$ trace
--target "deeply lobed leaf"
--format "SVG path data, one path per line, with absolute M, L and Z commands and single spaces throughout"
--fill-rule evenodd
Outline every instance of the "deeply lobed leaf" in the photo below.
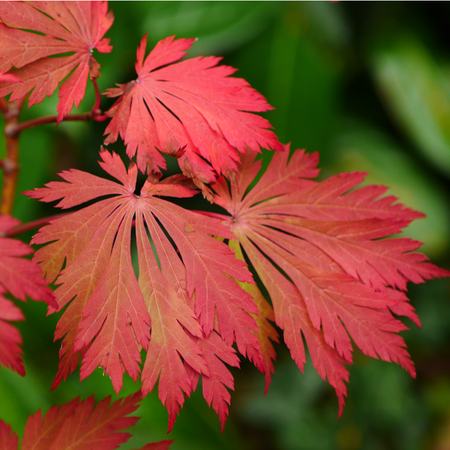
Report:
M 449 276 L 449 272 L 430 264 L 424 255 L 412 252 L 422 244 L 405 238 L 385 238 L 398 233 L 414 219 L 424 215 L 397 203 L 394 196 L 381 197 L 387 189 L 378 185 L 354 189 L 363 179 L 364 173 L 341 174 L 319 183 L 309 179 L 317 175 L 317 155 L 309 155 L 302 151 L 295 152 L 289 160 L 289 145 L 284 152 L 276 153 L 258 183 L 247 193 L 248 187 L 261 167 L 254 152 L 249 150 L 239 167 L 239 180 L 230 187 L 222 177 L 213 187 L 216 193 L 215 202 L 229 212 L 228 225 L 241 246 L 237 248 L 234 240 L 229 241 L 237 253 L 244 251 L 270 295 L 276 324 L 284 331 L 284 339 L 301 371 L 306 360 L 302 335 L 306 340 L 313 363 L 322 378 L 327 379 L 336 390 L 342 414 L 349 372 L 343 365 L 352 363 L 352 339 L 363 352 L 372 357 L 398 363 L 415 377 L 415 370 L 404 341 L 397 333 L 408 328 L 391 313 L 408 317 L 420 326 L 419 321 L 404 292 L 408 281 L 419 283 L 431 278 Z
M 25 429 L 21 447 L 22 450 L 65 450 L 69 449 L 90 450 L 112 450 L 117 448 L 132 436 L 121 431 L 135 425 L 139 417 L 126 417 L 138 408 L 140 397 L 138 393 L 113 402 L 110 406 L 110 397 L 104 399 L 94 408 L 94 398 L 90 397 L 84 401 L 77 399 L 63 405 L 53 407 L 43 416 L 40 410 L 28 418 Z M 11 435 L 11 427 L 0 420 L 0 447 L 4 450 L 18 450 L 18 438 L 16 434 Z M 161 441 L 144 446 L 141 450 L 167 450 L 173 441 Z
M 100 1 L 18 2 L 2 1 L 0 5 L 0 72 L 5 72 L 16 79 L 2 77 L 0 83 L 0 98 L 12 93 L 10 101 L 20 99 L 31 91 L 29 106 L 40 102 L 47 96 L 51 96 L 61 81 L 68 76 L 67 80 L 61 86 L 59 94 L 60 99 L 57 109 L 59 122 L 69 113 L 74 104 L 78 107 L 84 96 L 88 77 L 92 79 L 99 77 L 99 65 L 92 55 L 94 48 L 103 53 L 109 53 L 112 48 L 109 44 L 109 39 L 102 38 L 113 23 L 113 15 L 107 11 L 108 6 L 106 1 Z M 55 58 L 53 56 L 68 53 L 72 55 Z
M 127 154 L 131 157 L 137 154 L 137 163 L 140 170 L 160 178 L 160 169 L 165 167 L 165 161 L 160 152 L 177 157 L 183 173 L 194 180 L 199 187 L 204 188 L 204 184 L 214 181 L 217 173 L 231 176 L 239 159 L 239 153 L 245 153 L 247 147 L 259 152 L 259 147 L 283 150 L 266 119 L 250 113 L 272 109 L 265 99 L 243 79 L 230 77 L 236 70 L 227 66 L 216 66 L 221 58 L 211 57 L 199 57 L 179 62 L 196 39 L 177 39 L 172 36 L 159 42 L 145 59 L 147 39 L 144 37 L 137 51 L 136 80 L 108 91 L 108 97 L 120 97 L 108 113 L 112 118 L 105 132 L 107 136 L 105 143 L 115 142 L 120 134 L 127 147 Z
M 44 188 L 28 192 L 28 196 L 48 202 L 60 200 L 59 207 L 68 208 L 102 197 L 107 197 L 80 210 L 55 220 L 40 230 L 32 241 L 37 244 L 49 244 L 36 251 L 35 261 L 41 263 L 48 283 L 55 281 L 58 286 L 55 292 L 58 308 L 50 308 L 50 313 L 66 308 L 57 326 L 55 338 L 63 340 L 60 354 L 61 360 L 54 387 L 77 367 L 79 355 L 82 356 L 81 378 L 87 377 L 99 365 L 110 376 L 115 390 L 119 392 L 122 386 L 122 375 L 125 370 L 136 381 L 140 371 L 140 349 L 148 350 L 142 374 L 143 394 L 150 392 L 159 379 L 159 397 L 169 412 L 169 430 L 173 425 L 178 411 L 193 388 L 191 370 L 204 376 L 206 385 L 216 379 L 217 359 L 207 355 L 207 341 L 217 334 L 222 343 L 219 358 L 236 366 L 235 357 L 222 356 L 234 351 L 231 346 L 236 343 L 241 354 L 248 357 L 263 371 L 264 367 L 257 335 L 258 325 L 255 319 L 259 311 L 249 294 L 240 288 L 236 281 L 251 283 L 252 278 L 244 262 L 236 260 L 228 246 L 209 235 L 232 236 L 220 220 L 188 211 L 157 196 L 189 197 L 195 194 L 179 177 L 171 178 L 170 182 L 153 184 L 147 180 L 140 192 L 136 195 L 137 167 L 132 163 L 127 171 L 120 158 L 115 153 L 101 152 L 102 167 L 121 183 L 117 183 L 74 170 L 60 174 L 67 181 L 50 183 Z M 226 416 L 228 392 L 224 387 L 212 403 L 223 423 Z M 136 239 L 139 278 L 134 271 L 131 256 L 131 242 L 133 233 Z M 216 381 L 232 388 L 227 376 Z

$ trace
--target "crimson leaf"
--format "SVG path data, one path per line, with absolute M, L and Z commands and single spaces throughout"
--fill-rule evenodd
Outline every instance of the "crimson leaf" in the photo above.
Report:
M 252 189 L 248 189 L 261 167 L 261 161 L 255 161 L 256 153 L 249 150 L 240 165 L 239 180 L 229 187 L 225 179 L 221 179 L 213 187 L 217 194 L 214 200 L 232 215 L 227 218 L 229 226 L 268 291 L 273 305 L 275 322 L 284 332 L 284 339 L 301 371 L 306 360 L 302 334 L 306 340 L 313 363 L 320 375 L 336 389 L 342 414 L 348 373 L 343 364 L 352 364 L 352 347 L 351 338 L 366 355 L 400 364 L 414 377 L 415 371 L 404 341 L 397 333 L 408 328 L 393 314 L 410 317 L 418 326 L 419 321 L 404 292 L 408 281 L 419 283 L 434 277 L 450 276 L 449 272 L 430 264 L 424 255 L 413 252 L 422 244 L 407 238 L 384 239 L 398 233 L 414 219 L 424 216 L 397 203 L 395 196 L 381 197 L 387 189 L 378 185 L 354 189 L 365 177 L 362 173 L 341 174 L 319 183 L 311 180 L 317 173 L 317 154 L 309 155 L 302 151 L 296 151 L 288 162 L 289 146 L 286 151 L 274 154 L 270 165 L 259 181 Z

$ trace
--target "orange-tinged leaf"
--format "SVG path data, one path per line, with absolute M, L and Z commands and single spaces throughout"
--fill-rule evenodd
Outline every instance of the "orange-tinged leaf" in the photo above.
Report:
M 159 378 L 159 392 L 161 401 L 167 408 L 169 412 L 169 432 L 173 425 L 175 418 L 184 402 L 184 394 L 189 396 L 191 392 L 191 386 L 181 358 L 199 373 L 209 373 L 200 348 L 188 334 L 185 330 L 194 336 L 201 336 L 202 332 L 199 324 L 192 309 L 180 298 L 160 271 L 146 235 L 143 218 L 140 213 L 137 217 L 137 228 L 139 260 L 139 284 L 145 299 L 152 319 L 152 334 L 147 356 L 142 375 L 144 394 L 151 391 Z M 151 226 L 152 236 L 156 231 L 157 225 L 151 215 L 143 211 L 147 224 Z
M 263 96 L 249 86 L 244 79 L 230 77 L 236 70 L 227 66 L 216 66 L 221 58 L 211 57 L 199 57 L 178 62 L 196 39 L 177 39 L 173 36 L 160 41 L 145 59 L 145 52 L 147 40 L 145 36 L 137 50 L 136 80 L 108 91 L 108 97 L 120 97 L 108 113 L 112 118 L 105 132 L 108 136 L 104 143 L 114 143 L 120 135 L 127 146 L 127 154 L 131 157 L 137 154 L 137 163 L 140 171 L 160 175 L 160 169 L 165 167 L 165 161 L 160 152 L 179 157 L 179 164 L 185 175 L 192 178 L 199 187 L 216 179 L 216 172 L 228 176 L 237 168 L 236 164 L 239 160 L 239 153 L 245 153 L 247 147 L 259 152 L 260 147 L 283 150 L 266 119 L 251 113 L 272 109 Z
M 258 307 L 258 314 L 254 316 L 258 326 L 258 331 L 254 334 L 257 336 L 260 346 L 261 357 L 256 354 L 254 359 L 250 354 L 249 359 L 253 361 L 261 372 L 265 375 L 266 382 L 265 393 L 267 393 L 271 380 L 271 375 L 274 371 L 273 362 L 276 358 L 276 353 L 271 341 L 279 342 L 279 337 L 277 332 L 269 321 L 275 321 L 274 314 L 272 307 L 264 297 L 257 285 L 246 283 L 239 283 L 245 291 L 252 295 L 254 301 Z M 237 240 L 231 239 L 228 244 L 239 260 L 245 260 L 240 246 Z
M 140 347 L 148 349 L 150 319 L 132 267 L 130 247 L 131 239 L 131 227 L 133 216 L 132 205 L 128 204 L 128 214 L 123 217 L 116 235 L 114 245 L 107 265 L 84 310 L 83 319 L 79 326 L 74 350 L 77 351 L 93 342 L 84 356 L 80 374 L 82 379 L 92 373 L 100 365 L 111 378 L 116 393 L 120 392 L 122 385 L 122 372 L 123 368 L 135 381 L 139 375 Z
M 103 53 L 110 53 L 109 39 L 102 38 L 113 23 L 113 15 L 107 12 L 107 2 L 100 1 L 46 2 L 15 2 L 5 1 L 0 3 L 0 50 L 2 57 L 0 61 L 0 72 L 7 72 L 18 79 L 0 79 L 0 97 L 12 94 L 10 100 L 17 100 L 32 91 L 29 101 L 30 106 L 41 101 L 54 92 L 61 81 L 68 76 L 67 80 L 62 84 L 59 94 L 60 100 L 58 104 L 58 123 L 70 112 L 74 104 L 78 107 L 84 96 L 88 77 L 92 79 L 99 77 L 100 66 L 91 54 L 94 48 Z M 53 56 L 72 53 L 70 56 Z
M 223 431 L 228 413 L 228 407 L 230 403 L 231 396 L 227 389 L 234 390 L 234 381 L 232 375 L 223 362 L 235 367 L 239 367 L 239 360 L 235 353 L 234 349 L 226 344 L 214 331 L 207 339 L 200 340 L 200 345 L 203 351 L 205 360 L 207 361 L 210 372 L 209 376 L 203 376 L 202 385 L 204 397 L 208 405 L 212 405 L 214 409 L 219 416 L 221 423 L 221 430 Z
M 136 195 L 137 167 L 131 162 L 128 172 L 117 154 L 101 152 L 102 167 L 121 183 L 109 181 L 75 170 L 67 171 L 60 174 L 66 181 L 49 183 L 47 187 L 28 192 L 28 196 L 46 201 L 60 200 L 59 207 L 68 208 L 102 197 L 98 202 L 56 220 L 39 230 L 32 242 L 46 245 L 38 250 L 34 259 L 42 264 L 48 281 L 58 284 L 55 294 L 58 306 L 48 311 L 65 310 L 56 328 L 55 339 L 64 338 L 60 354 L 61 360 L 54 387 L 76 368 L 80 352 L 82 357 L 81 378 L 87 377 L 99 365 L 110 377 L 117 393 L 121 388 L 123 371 L 128 372 L 136 380 L 140 371 L 140 349 L 148 350 L 142 376 L 144 394 L 151 391 L 159 379 L 159 397 L 169 410 L 169 428 L 171 428 L 185 396 L 191 394 L 192 386 L 185 364 L 198 373 L 209 376 L 211 368 L 198 340 L 209 337 L 214 330 L 219 333 L 224 346 L 231 347 L 235 342 L 240 352 L 262 366 L 256 321 L 252 315 L 259 312 L 250 295 L 240 288 L 236 281 L 251 283 L 252 278 L 243 261 L 238 261 L 228 246 L 210 235 L 232 236 L 220 220 L 186 210 L 157 196 L 189 197 L 195 194 L 186 183 L 184 178 L 175 177 L 154 185 L 147 180 L 140 192 Z M 136 236 L 139 277 L 135 274 L 131 257 L 132 234 Z
M 320 376 L 334 387 L 339 400 L 341 414 L 344 406 L 347 389 L 344 381 L 348 381 L 349 376 L 347 370 L 342 364 L 351 362 L 346 360 L 333 348 L 326 343 L 322 332 L 314 327 L 311 321 L 301 293 L 294 284 L 281 274 L 278 270 L 274 270 L 271 264 L 251 242 L 245 235 L 239 236 L 240 242 L 267 290 L 273 303 L 275 322 L 284 332 L 284 340 L 291 353 L 292 357 L 302 372 L 306 359 L 303 336 L 306 340 L 313 364 Z

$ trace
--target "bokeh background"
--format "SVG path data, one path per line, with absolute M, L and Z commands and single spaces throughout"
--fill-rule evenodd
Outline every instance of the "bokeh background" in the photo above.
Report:
M 428 217 L 408 227 L 406 234 L 425 243 L 423 250 L 435 263 L 450 269 L 450 205 L 449 198 L 450 156 L 450 72 L 449 3 L 417 2 L 346 3 L 248 2 L 111 2 L 116 21 L 108 35 L 115 50 L 109 55 L 97 55 L 102 66 L 101 91 L 134 78 L 135 50 L 143 35 L 148 32 L 149 47 L 168 35 L 199 38 L 190 55 L 220 55 L 269 100 L 276 110 L 267 114 L 282 142 L 292 142 L 292 147 L 321 152 L 321 179 L 342 171 L 368 170 L 367 182 L 388 185 L 404 204 L 425 212 Z M 410 288 L 410 297 L 423 323 L 421 330 L 408 323 L 412 330 L 403 334 L 418 370 L 416 381 L 398 366 L 368 358 L 357 352 L 350 373 L 349 395 L 342 419 L 338 419 L 338 405 L 333 389 L 318 376 L 310 363 L 302 375 L 282 344 L 277 346 L 278 357 L 271 387 L 264 398 L 264 377 L 245 360 L 241 370 L 232 370 L 236 380 L 227 426 L 221 435 L 218 417 L 204 402 L 200 388 L 188 399 L 169 438 L 176 439 L 172 449 L 230 449 L 263 450 L 450 449 L 450 305 L 448 280 L 437 280 Z M 59 344 L 52 341 L 57 316 L 46 317 L 45 305 L 31 301 L 22 307 L 28 321 L 18 324 L 23 335 L 27 375 L 24 379 L 5 369 L 0 369 L 0 417 L 22 433 L 27 416 L 40 408 L 45 411 L 51 406 L 94 394 L 98 399 L 113 393 L 110 381 L 98 370 L 80 384 L 78 371 L 51 393 L 50 388 L 57 369 Z M 56 179 L 55 172 L 74 167 L 101 174 L 96 162 L 105 124 L 63 123 L 57 128 L 52 124 L 24 132 L 21 139 L 21 192 Z M 125 449 L 137 448 L 150 441 L 167 438 L 167 413 L 158 400 L 156 390 L 144 400 L 138 412 L 142 417 Z M 16 202 L 15 215 L 25 222 L 56 211 L 22 196 Z M 57 97 L 53 97 L 23 113 L 23 120 L 54 114 Z M 135 391 L 138 387 L 127 377 L 121 396 Z M 93 101 L 92 88 L 79 110 L 88 111 Z M 270 153 L 264 152 L 264 159 L 270 161 Z M 105 98 L 104 109 L 112 104 Z M 114 150 L 124 152 L 119 143 Z M 172 162 L 168 170 L 177 170 Z

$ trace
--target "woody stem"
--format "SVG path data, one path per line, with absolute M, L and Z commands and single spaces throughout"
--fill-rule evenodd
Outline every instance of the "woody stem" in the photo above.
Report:
M 0 204 L 0 213 L 6 215 L 12 215 L 19 170 L 18 134 L 14 133 L 10 134 L 10 130 L 17 126 L 21 109 L 24 103 L 24 99 L 8 103 L 2 100 L 0 107 L 0 113 L 3 115 L 5 122 L 4 134 L 6 143 L 6 156 L 1 162 L 1 168 L 3 172 L 3 183 L 2 196 Z

